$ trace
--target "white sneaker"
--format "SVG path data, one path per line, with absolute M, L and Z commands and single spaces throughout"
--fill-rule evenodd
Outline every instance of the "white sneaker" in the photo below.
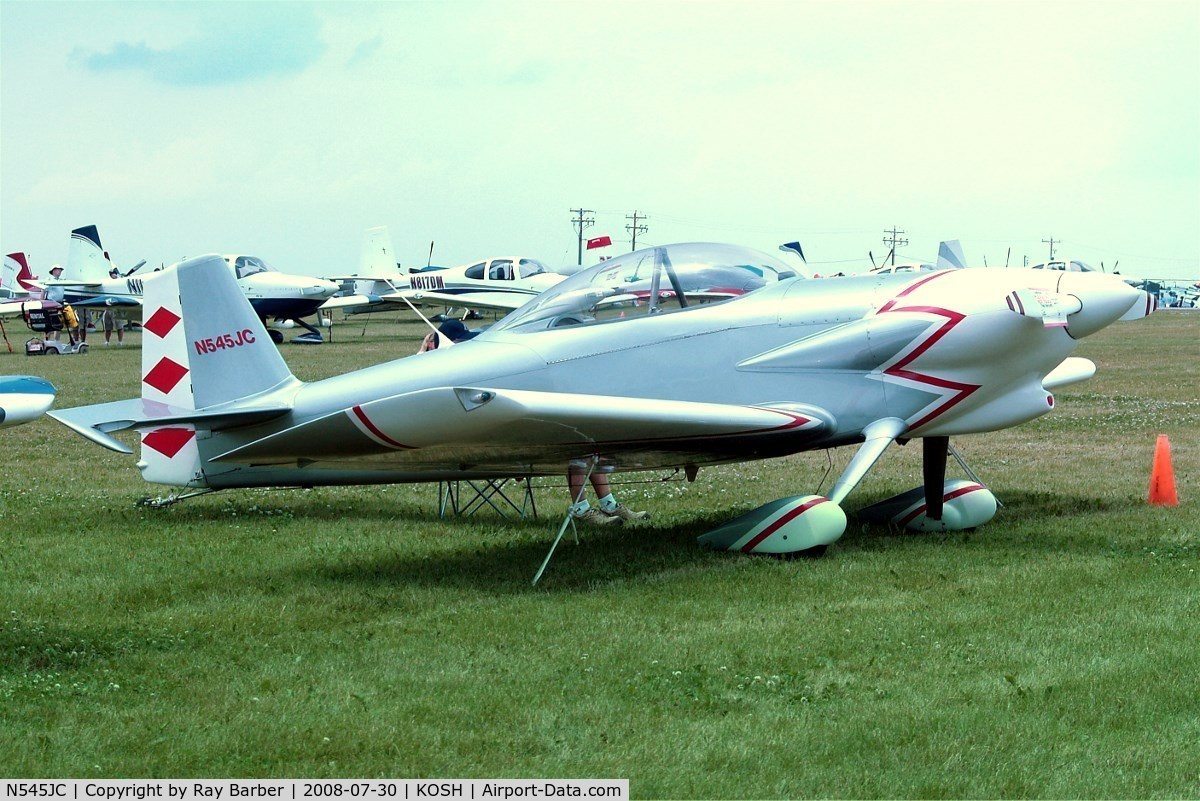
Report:
M 594 507 L 591 507 L 581 514 L 572 513 L 572 517 L 575 521 L 602 526 L 621 525 L 623 522 L 621 518 L 613 515 L 610 515 Z
M 630 509 L 623 504 L 618 504 L 614 510 L 610 511 L 601 508 L 602 513 L 616 519 L 628 522 L 638 522 L 647 520 L 651 517 L 648 511 L 634 511 Z

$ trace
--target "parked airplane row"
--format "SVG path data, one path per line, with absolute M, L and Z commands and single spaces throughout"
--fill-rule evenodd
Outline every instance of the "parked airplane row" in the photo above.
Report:
M 438 306 L 461 313 L 480 310 L 511 312 L 566 278 L 532 257 L 494 257 L 449 269 L 431 268 L 401 273 L 387 227 L 368 228 L 363 241 L 358 268 L 353 274 L 329 280 L 280 272 L 258 256 L 240 254 L 223 256 L 239 287 L 261 320 L 293 321 L 309 331 L 294 342 L 321 343 L 321 332 L 303 319 L 321 311 L 341 310 L 345 315 Z M 66 269 L 59 277 L 39 282 L 31 273 L 23 253 L 9 254 L 0 277 L 0 314 L 19 314 L 22 301 L 37 300 L 46 288 L 60 288 L 66 302 L 78 307 L 111 306 L 141 306 L 144 262 L 125 272 L 116 266 L 104 251 L 95 225 L 72 231 Z M 968 266 L 958 239 L 940 242 L 936 263 L 914 262 L 876 266 L 869 274 L 929 273 Z M 1029 269 L 1068 272 L 1094 272 L 1093 268 L 1077 260 L 1063 260 L 1034 265 Z M 799 242 L 779 247 L 805 258 Z M 269 336 L 276 344 L 283 341 L 282 332 L 268 327 Z M 713 286 L 711 300 L 731 294 Z M 1124 276 L 1125 282 L 1138 287 L 1140 280 Z
M 28 275 L 28 267 L 23 254 L 12 254 L 6 259 L 22 265 L 26 276 L 21 285 L 29 294 L 26 300 L 38 300 L 60 294 L 63 302 L 78 308 L 141 307 L 143 300 L 143 283 L 149 271 L 142 271 L 145 261 L 125 272 L 111 261 L 102 246 L 97 228 L 92 225 L 72 230 L 66 264 L 60 275 L 39 281 Z M 320 340 L 320 333 L 302 320 L 310 316 L 339 289 L 337 284 L 323 279 L 279 272 L 256 256 L 234 254 L 223 258 L 237 285 L 261 319 L 292 320 L 309 329 Z M 11 301 L 4 308 L 8 314 L 20 313 Z M 272 339 L 282 342 L 282 334 L 273 330 Z
M 536 259 L 524 257 L 501 257 L 448 269 L 435 268 L 414 273 L 400 273 L 386 227 L 367 230 L 357 273 L 332 280 L 280 272 L 258 256 L 239 254 L 222 256 L 238 286 L 264 324 L 270 319 L 294 321 L 310 332 L 294 341 L 321 342 L 320 331 L 303 320 L 321 310 L 339 309 L 349 314 L 409 309 L 417 306 L 509 312 L 565 278 Z M 0 315 L 20 315 L 23 305 L 41 300 L 47 290 L 61 289 L 62 301 L 78 308 L 105 307 L 142 307 L 144 280 L 151 271 L 142 271 L 145 261 L 125 272 L 110 260 L 102 245 L 95 225 L 72 230 L 66 266 L 59 276 L 40 280 L 30 272 L 25 253 L 14 253 L 5 258 L 5 270 L 0 276 Z M 280 331 L 268 329 L 269 336 L 277 343 L 284 339 Z

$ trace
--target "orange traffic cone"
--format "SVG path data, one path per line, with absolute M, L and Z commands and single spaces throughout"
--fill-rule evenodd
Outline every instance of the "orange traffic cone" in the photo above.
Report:
M 1178 506 L 1178 501 L 1174 474 L 1171 460 L 1169 439 L 1165 434 L 1158 435 L 1151 475 L 1148 502 L 1153 505 Z

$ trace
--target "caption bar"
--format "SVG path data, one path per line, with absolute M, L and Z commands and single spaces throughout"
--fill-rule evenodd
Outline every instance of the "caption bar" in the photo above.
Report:
M 353 780 L 343 779 L 321 780 L 184 780 L 180 779 L 134 780 L 0 780 L 0 799 L 98 799 L 102 801 L 143 801 L 147 799 L 175 799 L 179 801 L 228 801 L 232 799 L 393 799 L 455 799 L 497 801 L 516 799 L 605 799 L 613 801 L 628 801 L 628 779 L 589 779 Z

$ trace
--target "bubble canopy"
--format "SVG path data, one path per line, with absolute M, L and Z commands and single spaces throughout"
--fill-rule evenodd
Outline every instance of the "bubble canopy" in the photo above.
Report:
M 602 262 L 566 279 L 501 320 L 491 330 L 524 331 L 625 320 L 645 315 L 682 311 L 717 302 L 732 300 L 775 282 L 796 277 L 796 273 L 779 259 L 755 250 L 739 246 L 710 243 L 681 243 L 647 248 Z

